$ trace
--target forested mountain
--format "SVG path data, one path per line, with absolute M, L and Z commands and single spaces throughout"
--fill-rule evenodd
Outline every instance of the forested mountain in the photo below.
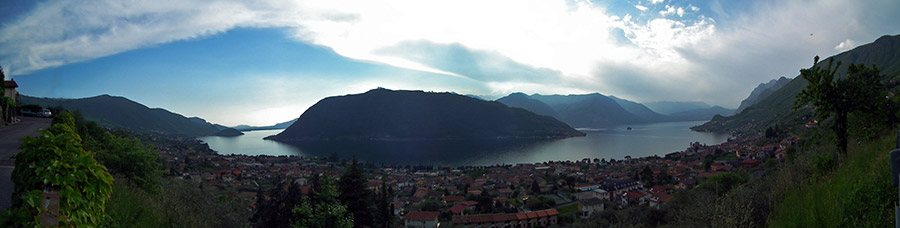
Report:
M 740 112 L 750 105 L 755 104 L 760 100 L 764 99 L 791 81 L 787 77 L 782 77 L 778 79 L 773 79 L 766 83 L 760 83 L 750 94 L 747 98 L 743 100 L 738 108 L 735 112 L 737 113 Z
M 191 136 L 202 136 L 215 135 L 226 128 L 219 125 L 212 124 L 198 117 L 188 118 L 161 108 L 151 108 L 123 97 L 105 95 L 76 99 L 50 98 L 42 98 L 20 95 L 19 104 L 35 104 L 45 107 L 60 107 L 81 113 L 87 120 L 94 121 L 103 126 L 118 128 L 139 132 Z
M 520 108 L 511 108 L 498 102 L 488 101 L 450 93 L 436 93 L 419 91 L 391 90 L 379 88 L 360 94 L 330 97 L 321 100 L 304 112 L 296 122 L 279 134 L 266 138 L 281 141 L 355 140 L 423 140 L 446 139 L 486 139 L 509 138 L 564 138 L 584 135 L 552 117 L 539 115 Z
M 258 126 L 240 125 L 232 127 L 233 128 L 242 131 L 266 130 L 285 129 L 298 120 L 296 118 L 289 121 L 284 122 L 275 124 L 270 126 Z
M 702 131 L 707 131 L 741 133 L 748 133 L 757 132 L 776 123 L 786 123 L 799 124 L 810 120 L 810 111 L 806 109 L 794 111 L 792 109 L 795 98 L 809 83 L 801 77 L 796 77 L 783 87 L 774 92 L 769 96 L 748 107 L 734 116 L 715 118 L 711 121 L 691 129 Z M 861 63 L 870 66 L 875 65 L 885 77 L 884 81 L 892 87 L 900 77 L 900 35 L 882 36 L 872 43 L 862 45 L 851 50 L 821 60 L 818 65 L 823 68 L 827 67 L 830 59 L 834 59 L 836 63 L 841 61 L 842 65 L 837 70 L 837 77 L 845 77 L 847 68 L 851 64 L 857 64 Z

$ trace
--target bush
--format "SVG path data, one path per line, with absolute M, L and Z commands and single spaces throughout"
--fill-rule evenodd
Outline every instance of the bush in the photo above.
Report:
M 15 186 L 12 207 L 2 212 L 2 225 L 9 227 L 29 227 L 40 226 L 40 218 L 39 214 L 46 211 L 41 204 L 44 190 L 59 190 L 59 213 L 58 217 L 60 226 L 83 227 L 94 227 L 102 225 L 107 221 L 106 204 L 112 192 L 113 179 L 104 166 L 95 160 L 92 153 L 83 149 L 81 145 L 81 139 L 74 131 L 74 121 L 70 113 L 64 112 L 54 118 L 52 127 L 40 131 L 41 137 L 26 137 L 20 148 L 21 152 L 15 156 L 16 166 L 11 177 Z

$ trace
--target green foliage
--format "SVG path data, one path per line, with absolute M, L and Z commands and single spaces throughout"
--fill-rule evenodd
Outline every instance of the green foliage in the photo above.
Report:
M 879 139 L 855 146 L 851 145 L 847 158 L 837 165 L 833 171 L 822 177 L 809 179 L 807 183 L 800 186 L 791 188 L 775 208 L 769 221 L 770 227 L 893 227 L 894 217 L 893 203 L 898 201 L 897 188 L 892 186 L 891 179 L 889 151 L 894 148 L 895 134 L 887 134 Z
M 339 198 L 342 203 L 347 206 L 347 210 L 352 213 L 355 223 L 355 228 L 374 223 L 374 206 L 368 203 L 373 202 L 374 194 L 367 189 L 365 176 L 354 154 L 351 163 L 347 170 L 341 177 L 338 184 L 338 188 L 340 192 Z
M 809 82 L 806 87 L 797 95 L 794 110 L 798 109 L 810 102 L 815 108 L 815 114 L 822 120 L 833 117 L 834 121 L 831 127 L 838 137 L 837 145 L 841 153 L 846 155 L 848 136 L 848 114 L 857 113 L 879 123 L 884 123 L 888 116 L 885 109 L 887 102 L 884 87 L 881 83 L 882 76 L 876 67 L 869 68 L 861 64 L 851 64 L 847 70 L 847 77 L 835 79 L 835 74 L 841 63 L 833 66 L 834 59 L 829 59 L 828 68 L 822 69 L 817 65 L 819 58 L 817 55 L 814 59 L 814 66 L 808 69 L 801 69 L 801 76 Z
M 819 176 L 823 176 L 827 174 L 832 170 L 836 163 L 834 157 L 830 154 L 820 153 L 812 156 L 810 162 L 810 166 L 812 169 L 813 173 Z
M 114 185 L 112 197 L 107 204 L 107 210 L 111 219 L 111 227 L 155 228 L 160 227 L 225 228 L 236 228 L 249 227 L 249 220 L 251 212 L 245 202 L 228 197 L 221 197 L 207 189 L 199 188 L 197 184 L 188 181 L 170 180 L 160 182 L 160 191 L 148 191 L 125 178 L 121 178 Z
M 529 198 L 525 203 L 526 208 L 530 210 L 539 210 L 548 209 L 556 205 L 556 203 L 553 199 L 540 195 L 540 196 Z
M 163 172 L 161 168 L 162 164 L 159 161 L 159 154 L 145 146 L 137 139 L 132 139 L 115 136 L 107 132 L 104 135 L 106 143 L 100 148 L 96 149 L 96 158 L 104 164 L 113 173 L 122 175 L 132 180 L 145 189 L 151 190 L 157 187 L 159 178 Z
M 83 140 L 83 145 L 86 150 L 93 151 L 97 160 L 106 167 L 115 175 L 128 178 L 146 190 L 155 190 L 158 186 L 160 176 L 164 173 L 160 159 L 159 153 L 144 145 L 137 138 L 131 138 L 128 133 L 120 130 L 116 130 L 109 132 L 99 126 L 94 122 L 85 120 L 81 113 L 76 111 L 71 116 L 71 120 L 64 121 L 70 121 L 75 124 L 77 131 Z
M 8 226 L 38 226 L 40 218 L 37 214 L 47 210 L 42 207 L 42 190 L 59 190 L 59 221 L 62 226 L 98 227 L 107 223 L 106 204 L 112 192 L 113 179 L 104 166 L 95 160 L 92 153 L 83 149 L 81 145 L 81 138 L 74 132 L 74 120 L 69 112 L 64 112 L 55 117 L 50 128 L 40 131 L 41 137 L 26 137 L 20 147 L 22 151 L 15 156 L 16 166 L 11 177 L 15 186 L 13 197 L 13 206 L 3 212 L 3 225 Z
M 294 221 L 291 226 L 293 228 L 349 228 L 354 226 L 354 219 L 353 214 L 347 211 L 347 207 L 340 203 L 337 198 L 338 194 L 334 186 L 334 181 L 330 178 L 325 176 L 319 179 L 318 191 L 314 193 L 315 202 L 314 206 L 309 198 L 305 197 L 303 199 L 301 205 L 293 208 L 292 212 L 294 217 Z
M 578 204 L 576 203 L 574 203 L 572 204 L 558 208 L 557 210 L 560 215 L 563 215 L 574 214 L 578 212 Z
M 713 176 L 708 179 L 700 184 L 697 188 L 713 192 L 717 194 L 721 194 L 727 192 L 736 186 L 745 183 L 749 180 L 749 176 L 745 173 L 727 172 L 725 173 L 721 173 Z

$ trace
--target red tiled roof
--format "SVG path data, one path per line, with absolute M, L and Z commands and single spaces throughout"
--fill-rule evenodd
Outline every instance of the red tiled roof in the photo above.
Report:
M 464 203 L 460 203 L 453 206 L 449 209 L 451 213 L 458 214 L 465 210 L 466 206 L 467 207 Z
M 460 201 L 464 201 L 465 199 L 465 197 L 463 196 L 444 196 L 444 201 L 448 203 L 456 202 Z
M 439 212 L 427 211 L 411 211 L 402 219 L 406 220 L 415 221 L 432 221 L 436 220 L 439 214 Z
M 640 198 L 644 196 L 644 194 L 636 191 L 631 191 L 633 192 L 628 192 L 626 195 L 627 198 L 635 199 Z
M 560 215 L 556 209 L 549 209 L 545 210 L 533 212 L 512 214 L 486 214 L 476 215 L 454 216 L 452 219 L 453 223 L 458 224 L 483 223 L 493 223 L 510 221 L 512 222 L 516 221 L 520 221 L 532 219 Z
M 546 209 L 548 216 L 554 216 L 559 215 L 558 211 L 555 209 L 548 209 L 547 211 Z
M 309 195 L 310 186 L 300 186 L 301 194 L 304 195 Z
M 9 80 L 11 81 L 4 81 L 4 84 L 5 88 L 16 88 L 18 87 L 17 83 L 13 80 Z

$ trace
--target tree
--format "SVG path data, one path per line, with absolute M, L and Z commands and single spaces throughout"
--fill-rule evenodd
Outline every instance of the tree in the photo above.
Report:
M 533 194 L 540 194 L 541 192 L 540 186 L 539 185 L 536 180 L 533 180 L 531 184 L 530 190 L 531 190 Z
M 329 176 L 324 176 L 319 179 L 318 188 L 313 194 L 316 202 L 307 197 L 303 197 L 301 205 L 297 206 L 292 209 L 294 220 L 291 225 L 292 228 L 348 228 L 353 227 L 354 222 L 353 215 L 348 212 L 346 207 L 337 200 L 338 194 L 334 187 L 334 182 Z
M 652 169 L 648 166 L 646 166 L 640 171 L 639 175 L 639 179 L 644 182 L 644 185 L 649 187 L 653 185 L 653 173 Z
M 816 115 L 822 120 L 833 117 L 834 121 L 831 127 L 837 137 L 837 145 L 842 155 L 846 155 L 848 140 L 848 115 L 852 113 L 859 113 L 865 115 L 873 115 L 878 116 L 886 105 L 886 101 L 884 87 L 881 83 L 882 76 L 876 67 L 869 68 L 861 64 L 850 64 L 847 71 L 847 78 L 835 79 L 835 74 L 841 63 L 833 64 L 835 59 L 829 59 L 828 67 L 823 69 L 816 65 L 820 57 L 816 56 L 812 67 L 808 69 L 800 69 L 801 76 L 810 83 L 798 94 L 794 104 L 794 110 L 798 109 L 809 103 L 814 106 Z
M 368 203 L 372 201 L 372 193 L 367 189 L 366 180 L 363 174 L 363 171 L 355 155 L 354 155 L 350 165 L 345 173 L 341 177 L 338 185 L 340 192 L 340 201 L 345 205 L 347 205 L 347 210 L 353 214 L 355 223 L 354 227 L 366 227 L 374 223 L 372 209 Z
M 393 206 L 390 202 L 391 197 L 390 192 L 384 180 L 382 183 L 381 190 L 380 190 L 377 208 L 378 212 L 378 216 L 374 217 L 376 218 L 378 227 L 388 228 L 393 226 L 394 219 L 393 212 Z

